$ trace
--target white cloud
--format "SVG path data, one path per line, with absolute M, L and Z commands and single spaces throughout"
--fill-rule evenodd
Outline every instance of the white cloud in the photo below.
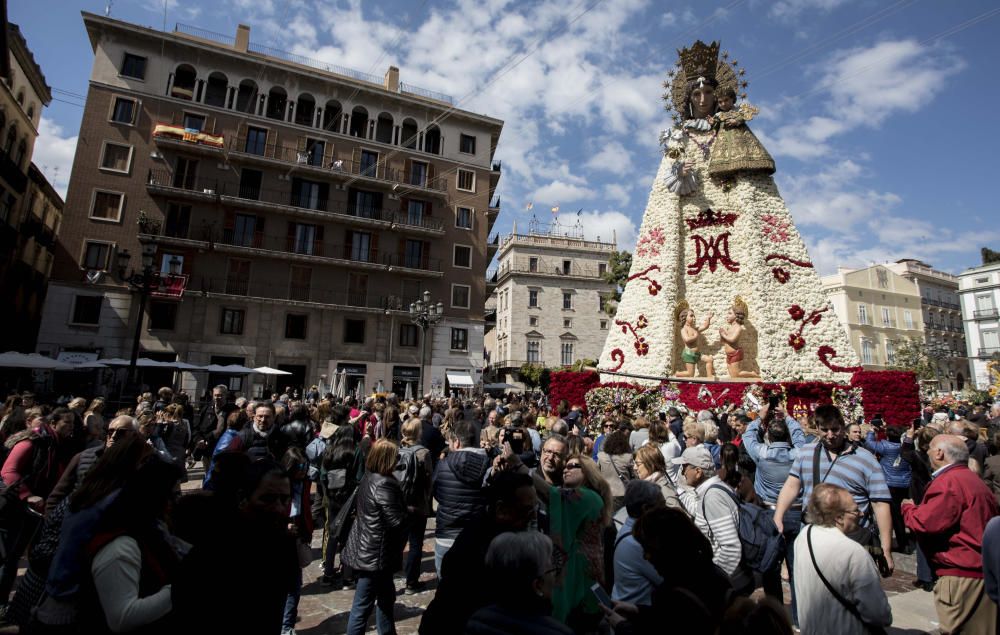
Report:
M 604 198 L 621 206 L 626 206 L 630 201 L 630 196 L 626 187 L 615 183 L 611 183 L 604 186 L 603 194 Z
M 851 0 L 780 0 L 772 5 L 770 12 L 772 16 L 786 19 L 795 17 L 804 11 L 816 9 L 822 11 L 830 11 L 850 1 Z
M 589 240 L 595 240 L 599 239 L 604 242 L 609 242 L 613 239 L 617 240 L 617 249 L 630 251 L 634 248 L 637 231 L 637 227 L 634 221 L 625 214 L 619 211 L 584 211 L 578 217 L 583 229 L 585 238 Z
M 618 175 L 623 175 L 631 170 L 631 153 L 619 142 L 606 139 L 596 149 L 595 153 L 585 162 L 585 167 L 594 171 L 607 172 Z
M 567 183 L 561 180 L 556 180 L 535 190 L 532 198 L 536 203 L 540 202 L 547 206 L 553 206 L 564 203 L 576 201 L 589 198 L 594 196 L 594 191 L 588 188 L 578 185 Z
M 785 201 L 797 224 L 823 227 L 839 233 L 850 233 L 859 224 L 879 215 L 884 215 L 901 203 L 900 196 L 890 192 L 881 192 L 865 187 L 865 168 L 850 160 L 843 160 L 817 173 L 780 178 Z
M 40 121 L 39 130 L 39 135 L 35 143 L 32 160 L 42 171 L 58 193 L 65 199 L 68 184 L 77 143 L 78 136 L 64 136 L 63 128 L 47 117 L 43 116 Z

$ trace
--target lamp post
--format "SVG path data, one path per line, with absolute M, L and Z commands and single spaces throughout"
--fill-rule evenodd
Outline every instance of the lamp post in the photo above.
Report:
M 444 306 L 442 302 L 435 304 L 431 302 L 431 295 L 429 291 L 424 291 L 422 299 L 410 304 L 409 311 L 411 321 L 421 329 L 421 352 L 420 365 L 419 398 L 423 397 L 424 364 L 426 357 L 426 334 L 429 327 L 437 323 L 442 319 Z
M 155 243 L 142 242 L 141 271 L 132 270 L 126 273 L 131 256 L 127 249 L 120 251 L 116 256 L 117 271 L 119 279 L 124 282 L 134 291 L 138 291 L 139 297 L 138 313 L 128 369 L 128 383 L 134 386 L 138 384 L 137 369 L 137 363 L 142 325 L 144 317 L 146 301 L 151 291 L 159 286 L 160 276 L 154 267 L 154 260 L 157 248 Z M 171 268 L 175 268 L 175 263 L 171 260 Z

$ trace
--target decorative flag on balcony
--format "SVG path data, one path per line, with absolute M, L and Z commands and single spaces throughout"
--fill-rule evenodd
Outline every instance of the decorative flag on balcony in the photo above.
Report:
M 555 206 L 551 208 L 552 215 L 556 215 L 559 213 L 559 209 L 560 209 L 558 205 Z
M 532 210 L 533 208 L 533 202 L 530 202 L 526 204 L 526 210 Z

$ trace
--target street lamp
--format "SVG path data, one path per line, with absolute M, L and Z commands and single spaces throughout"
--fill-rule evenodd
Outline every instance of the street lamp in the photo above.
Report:
M 444 306 L 442 302 L 435 304 L 431 302 L 431 295 L 429 291 L 424 291 L 422 300 L 418 300 L 410 304 L 409 312 L 412 323 L 418 326 L 421 330 L 420 379 L 418 393 L 421 398 L 424 394 L 423 387 L 426 340 L 426 334 L 429 327 L 437 323 L 442 319 Z
M 137 361 L 142 327 L 147 299 L 151 291 L 159 287 L 160 275 L 154 268 L 154 260 L 157 248 L 155 243 L 142 242 L 141 270 L 127 270 L 132 255 L 125 249 L 119 252 L 116 257 L 117 272 L 119 280 L 126 283 L 130 289 L 139 293 L 139 306 L 128 372 L 128 382 L 133 385 L 138 384 L 137 369 Z M 176 263 L 171 261 L 170 265 L 172 270 L 179 267 L 179 260 L 175 257 Z

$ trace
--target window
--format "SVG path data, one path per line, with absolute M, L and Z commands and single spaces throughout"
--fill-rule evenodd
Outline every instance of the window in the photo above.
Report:
M 122 124 L 131 125 L 135 123 L 136 107 L 136 100 L 120 97 L 116 97 L 113 103 L 113 107 L 111 117 L 111 121 Z
M 106 271 L 108 267 L 108 262 L 112 244 L 104 242 L 87 241 L 84 248 L 83 259 L 81 265 L 84 269 L 102 271 Z
M 862 355 L 861 353 L 862 363 L 870 365 L 874 363 L 875 356 L 874 353 L 874 346 L 870 339 L 861 339 Z
M 351 306 L 358 306 L 363 307 L 367 306 L 368 276 L 369 275 L 355 272 L 348 272 L 347 304 Z
M 101 191 L 99 190 L 94 193 L 93 203 L 90 218 L 97 220 L 116 222 L 120 221 L 124 195 L 120 193 Z
M 71 320 L 72 324 L 97 326 L 99 324 L 102 301 L 102 296 L 76 296 L 75 298 Z
M 238 197 L 251 200 L 259 200 L 263 175 L 262 171 L 245 168 L 241 170 Z
M 411 164 L 411 168 L 409 184 L 421 187 L 426 187 L 427 185 L 428 165 L 423 162 L 412 161 Z
M 569 366 L 573 364 L 573 342 L 561 342 L 561 364 L 564 366 Z
M 170 253 L 160 253 L 160 272 L 162 275 L 179 274 L 183 271 L 184 256 L 182 254 Z
M 895 348 L 895 342 L 892 340 L 886 340 L 885 344 L 886 350 L 886 358 L 887 364 L 894 364 L 896 355 Z
M 174 330 L 176 322 L 178 307 L 178 303 L 170 301 L 151 301 L 149 308 L 149 319 L 148 326 L 149 330 Z
M 418 327 L 414 324 L 401 324 L 399 334 L 399 346 L 406 347 L 413 347 L 417 346 L 418 340 Z
M 597 297 L 599 303 L 598 312 L 604 312 L 607 306 L 606 303 L 609 298 L 608 298 L 603 295 L 599 293 Z
M 869 324 L 867 309 L 867 306 L 864 304 L 858 304 L 858 320 L 860 324 L 865 325 Z
M 877 281 L 879 287 L 884 289 L 888 288 L 888 271 L 881 269 L 876 269 L 876 273 Z
M 419 226 L 422 224 L 424 216 L 426 205 L 425 201 L 413 200 L 409 200 L 407 207 L 407 218 L 406 223 L 410 225 Z
M 535 327 L 538 326 L 538 317 L 531 316 L 533 317 L 529 317 L 529 326 Z
M 105 140 L 104 145 L 104 156 L 101 157 L 101 169 L 127 174 L 132 165 L 132 146 L 127 146 Z
M 605 263 L 599 263 L 598 266 L 598 275 L 602 277 L 606 275 L 607 271 L 607 264 Z
M 229 260 L 225 290 L 226 294 L 237 295 L 246 295 L 248 292 L 251 267 L 251 261 L 246 259 L 238 259 L 234 258 Z
M 451 341 L 450 350 L 467 351 L 468 349 L 468 329 L 462 328 L 451 328 Z
M 461 134 L 460 136 L 459 151 L 462 153 L 471 154 L 475 154 L 476 150 L 476 137 L 471 135 Z
M 256 246 L 256 233 L 259 231 L 257 227 L 257 217 L 253 215 L 243 214 L 235 214 L 234 221 L 232 241 L 232 246 L 238 246 L 251 247 Z
M 572 299 L 574 294 L 567 292 L 563 292 L 562 297 L 562 308 L 565 310 L 569 310 L 573 308 Z
M 314 254 L 315 249 L 316 231 L 316 226 L 311 224 L 291 223 L 290 232 L 292 240 L 291 251 L 299 254 L 310 255 Z
M 425 250 L 424 241 L 407 239 L 404 244 L 404 266 L 410 268 L 420 268 L 424 266 L 424 258 Z
M 563 328 L 568 329 L 572 328 L 572 319 L 568 318 L 564 318 L 563 321 Z
M 325 153 L 325 141 L 314 139 L 308 139 L 306 145 L 306 163 L 311 166 L 322 167 Z
M 308 267 L 294 266 L 290 266 L 289 299 L 296 301 L 310 301 L 311 278 L 312 269 Z
M 462 207 L 456 207 L 456 219 L 455 226 L 459 228 L 468 229 L 472 229 L 472 211 L 470 208 Z
M 286 314 L 285 339 L 298 339 L 302 340 L 306 339 L 307 315 L 301 314 Z
M 267 141 L 267 130 L 262 128 L 252 127 L 248 127 L 245 145 L 244 149 L 246 153 L 255 155 L 264 156 L 266 151 Z
M 905 309 L 904 314 L 904 322 L 907 329 L 914 329 L 913 317 L 911 311 Z
M 541 346 L 540 340 L 534 339 L 529 339 L 527 342 L 527 350 L 526 361 L 529 363 L 539 363 L 541 360 L 540 350 Z
M 185 112 L 183 115 L 183 127 L 187 130 L 195 130 L 199 132 L 203 132 L 207 118 L 203 115 Z
M 173 178 L 173 187 L 183 189 L 192 190 L 196 189 L 196 184 L 198 161 L 183 157 L 178 157 L 177 160 Z
M 361 150 L 360 170 L 360 174 L 364 176 L 376 176 L 378 164 L 378 153 L 366 150 Z
M 989 277 L 981 277 L 975 279 L 975 283 L 978 284 L 985 284 L 989 283 Z
M 171 202 L 167 204 L 167 211 L 165 217 L 163 232 L 165 236 L 180 238 L 187 238 L 188 236 L 191 212 L 191 206 Z
M 452 284 L 451 305 L 454 308 L 464 308 L 468 309 L 470 306 L 470 286 L 466 285 Z
M 531 289 L 528 293 L 528 306 L 531 308 L 538 308 L 538 290 Z
M 361 262 L 368 262 L 372 256 L 371 250 L 372 236 L 369 232 L 352 231 L 350 234 L 351 239 L 350 254 L 350 260 Z
M 606 320 L 600 320 L 600 329 L 605 330 L 608 328 L 608 321 Z
M 562 260 L 562 271 L 563 275 L 569 275 L 571 272 L 571 264 L 572 264 L 570 260 Z
M 129 53 L 125 53 L 120 73 L 123 76 L 141 80 L 145 79 L 147 58 Z
M 294 206 L 309 209 L 325 211 L 326 207 L 328 192 L 328 185 L 302 179 L 294 178 L 292 186 L 291 204 Z
M 882 307 L 881 312 L 883 326 L 893 326 L 891 316 L 891 310 L 887 307 Z
M 366 321 L 358 319 L 345 319 L 344 324 L 344 335 L 343 339 L 344 343 L 364 344 L 365 340 L 365 335 Z
M 245 312 L 243 309 L 233 309 L 223 308 L 221 312 L 220 326 L 219 329 L 220 334 L 235 335 L 242 335 L 244 330 Z
M 463 268 L 471 268 L 472 249 L 470 246 L 454 245 L 453 266 Z
M 457 172 L 457 186 L 459 190 L 474 191 L 475 187 L 475 174 L 473 171 L 458 169 Z

